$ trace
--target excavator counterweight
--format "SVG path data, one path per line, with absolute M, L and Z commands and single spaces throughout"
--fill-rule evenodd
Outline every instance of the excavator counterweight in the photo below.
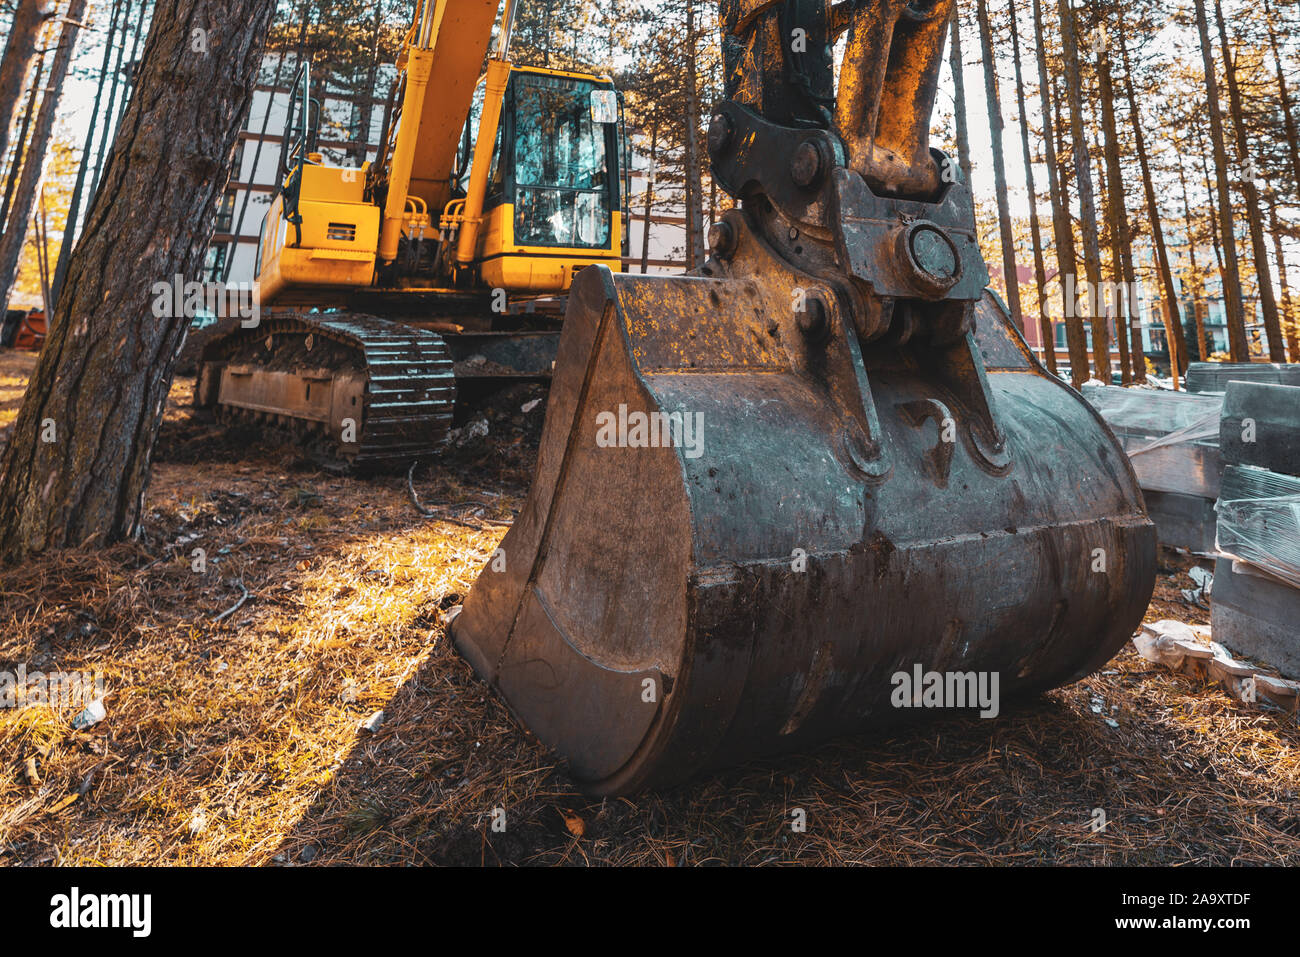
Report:
M 623 276 L 594 265 L 581 273 L 569 297 L 535 479 L 520 515 L 451 624 L 455 646 L 591 794 L 616 794 L 672 784 L 700 771 L 816 742 L 836 733 L 885 728 L 936 704 L 999 713 L 999 702 L 1074 681 L 1106 663 L 1139 624 L 1155 582 L 1155 536 L 1126 456 L 1094 409 L 1036 361 L 988 284 L 976 237 L 972 196 L 958 167 L 928 145 L 928 126 L 953 0 L 880 0 L 832 5 L 822 0 L 730 0 L 722 5 L 728 98 L 715 109 L 707 138 L 716 180 L 740 202 L 711 231 L 712 258 L 697 273 L 682 277 Z M 848 31 L 838 90 L 832 88 L 831 49 Z M 920 688 L 934 674 L 947 697 Z M 802 28 L 806 51 L 783 41 Z

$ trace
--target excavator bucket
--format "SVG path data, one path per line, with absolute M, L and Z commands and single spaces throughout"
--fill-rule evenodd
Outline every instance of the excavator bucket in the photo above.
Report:
M 573 285 L 557 359 L 534 483 L 519 516 L 451 624 L 455 646 L 590 793 L 608 795 L 671 784 L 703 770 L 810 744 L 837 733 L 885 728 L 937 703 L 997 714 L 1002 701 L 1074 681 L 1106 663 L 1140 623 L 1154 583 L 1154 534 L 1127 458 L 1101 419 L 1079 395 L 1041 367 L 986 284 L 969 191 L 959 177 L 925 190 L 892 191 L 870 148 L 854 152 L 834 129 L 773 123 L 751 103 L 730 100 L 717 109 L 708 136 L 715 178 L 742 202 L 711 230 L 712 258 L 696 275 L 653 278 L 588 267 Z M 903 183 L 915 184 L 946 165 L 933 151 Z M 898 15 L 915 45 L 918 11 L 910 6 Z M 761 31 L 761 11 L 746 27 Z

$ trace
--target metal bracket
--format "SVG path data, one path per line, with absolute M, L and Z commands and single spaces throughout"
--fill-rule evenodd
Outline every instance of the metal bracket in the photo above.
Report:
M 876 296 L 892 298 L 915 298 L 928 301 L 955 300 L 978 302 L 989 279 L 975 232 L 973 202 L 969 188 L 962 182 L 949 183 L 934 203 L 877 196 L 857 172 L 840 167 L 832 175 L 832 224 L 837 250 L 850 275 L 868 285 Z M 936 161 L 943 164 L 947 158 L 935 149 Z
M 715 179 L 731 195 L 742 199 L 760 192 L 790 220 L 825 229 L 829 224 L 826 187 L 832 170 L 844 163 L 844 149 L 838 139 L 827 130 L 792 128 L 770 122 L 751 110 L 735 102 L 725 101 L 717 106 L 710 124 L 707 141 Z

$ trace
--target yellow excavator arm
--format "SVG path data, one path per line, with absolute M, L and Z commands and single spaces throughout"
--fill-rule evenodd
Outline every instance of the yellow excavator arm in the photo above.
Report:
M 388 191 L 381 230 L 378 258 L 385 263 L 395 260 L 411 197 L 418 197 L 428 211 L 442 211 L 451 198 L 453 169 L 460 146 L 461 125 L 468 113 L 497 12 L 497 0 L 417 0 L 416 18 L 408 35 L 399 68 L 404 70 L 405 80 L 401 116 L 388 175 Z M 478 149 L 489 154 L 494 143 L 501 101 L 509 71 L 506 53 L 517 0 L 507 0 L 494 59 L 489 63 L 488 88 L 480 130 L 492 136 L 480 135 Z M 476 164 L 480 182 L 479 211 L 489 163 Z

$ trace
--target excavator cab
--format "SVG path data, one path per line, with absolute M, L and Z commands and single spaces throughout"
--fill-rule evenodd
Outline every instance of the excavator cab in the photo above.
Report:
M 626 243 L 627 166 L 621 98 L 609 79 L 571 72 L 512 66 L 505 90 L 489 167 L 477 247 L 469 266 L 482 286 L 540 293 L 566 292 L 577 272 L 588 265 L 603 264 L 619 272 Z M 471 187 L 474 143 L 479 135 L 485 82 L 480 80 L 471 116 L 465 127 L 458 181 L 462 197 Z M 451 212 L 460 206 L 454 199 Z
M 394 190 L 403 188 L 392 168 L 415 159 L 403 152 L 389 122 L 376 168 L 329 165 L 318 150 L 320 106 L 311 96 L 310 69 L 305 63 L 295 78 L 280 163 L 281 186 L 263 222 L 257 268 L 263 303 L 311 305 L 336 299 L 339 289 L 505 289 L 512 294 L 537 295 L 565 293 L 579 270 L 598 263 L 618 271 L 627 245 L 625 210 L 628 178 L 621 99 L 610 79 L 580 73 L 503 65 L 508 74 L 504 90 L 485 113 L 487 76 L 479 80 L 446 204 L 440 215 L 429 208 L 435 192 L 413 177 L 403 199 L 396 249 L 386 257 L 381 242 L 382 219 Z M 464 255 L 460 246 L 466 200 L 477 191 L 483 202 Z M 490 151 L 485 170 L 473 169 L 481 137 Z

